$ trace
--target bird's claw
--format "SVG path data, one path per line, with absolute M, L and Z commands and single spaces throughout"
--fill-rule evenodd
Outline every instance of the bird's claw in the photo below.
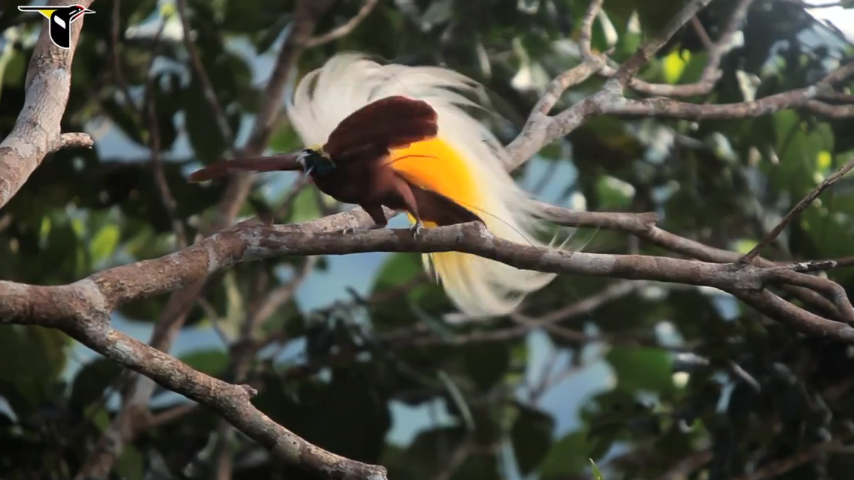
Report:
M 422 222 L 418 221 L 409 229 L 413 232 L 413 238 L 416 239 L 420 236 L 423 226 Z
M 342 234 L 345 235 L 352 234 L 356 232 L 356 229 L 353 227 L 347 227 L 342 230 Z

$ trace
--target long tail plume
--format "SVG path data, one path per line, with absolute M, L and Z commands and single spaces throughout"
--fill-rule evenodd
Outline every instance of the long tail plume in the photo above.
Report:
M 340 121 L 364 105 L 392 95 L 401 95 L 426 101 L 438 112 L 438 137 L 393 151 L 386 164 L 412 183 L 446 196 L 480 216 L 494 235 L 521 244 L 552 247 L 536 240 L 545 225 L 534 214 L 538 209 L 533 200 L 512 179 L 503 166 L 507 153 L 489 129 L 464 111 L 462 107 L 479 106 L 458 92 L 475 89 L 478 85 L 466 77 L 444 68 L 381 65 L 357 53 L 342 53 L 332 58 L 322 67 L 306 75 L 296 89 L 294 98 L 287 106 L 289 118 L 305 144 L 321 144 Z M 437 276 L 449 297 L 464 314 L 479 317 L 489 317 L 507 314 L 516 308 L 527 294 L 545 286 L 554 278 L 554 274 L 522 270 L 477 256 L 453 252 L 424 254 L 425 268 Z
M 228 175 L 230 171 L 237 170 L 258 172 L 281 171 L 291 171 L 302 170 L 302 168 L 296 159 L 296 155 L 286 154 L 288 155 L 280 155 L 260 157 L 247 157 L 222 161 L 212 164 L 192 173 L 189 177 L 189 181 L 194 183 L 224 177 Z

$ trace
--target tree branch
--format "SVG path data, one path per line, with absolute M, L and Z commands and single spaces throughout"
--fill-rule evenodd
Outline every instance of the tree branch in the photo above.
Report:
M 48 28 L 42 28 L 28 68 L 25 85 L 26 93 L 24 106 L 12 130 L 0 144 L 0 208 L 7 204 L 20 189 L 43 160 L 46 155 L 63 148 L 76 147 L 93 147 L 94 140 L 86 133 L 61 134 L 61 121 L 70 95 L 71 67 L 78 39 L 85 20 L 85 15 L 71 25 L 71 43 L 69 49 L 62 49 L 54 45 L 48 35 Z M 49 5 L 56 6 L 79 4 L 88 8 L 93 0 L 52 0 Z
M 205 97 L 215 119 L 221 135 L 225 141 L 226 145 L 233 146 L 234 140 L 234 135 L 232 130 L 228 123 L 225 112 L 217 97 L 210 79 L 202 63 L 200 54 L 194 42 L 191 37 L 191 27 L 188 19 L 187 4 L 187 0 L 177 0 L 177 8 L 182 26 L 183 34 L 183 42 L 189 54 L 191 65 L 202 87 Z
M 739 477 L 733 480 L 762 480 L 774 478 L 802 465 L 825 453 L 833 452 L 843 450 L 845 446 L 842 439 L 836 439 L 812 445 L 798 452 L 794 455 L 788 458 L 769 463 L 759 468 L 750 474 Z
M 171 255 L 105 270 L 65 287 L 40 287 L 0 281 L 0 292 L 7 292 L 0 303 L 0 320 L 6 323 L 34 323 L 53 327 L 52 320 L 69 317 L 69 313 L 95 308 L 110 311 L 127 302 L 165 293 L 195 281 L 216 271 L 239 263 L 286 255 L 336 255 L 369 252 L 439 252 L 456 251 L 481 256 L 519 268 L 537 271 L 630 279 L 641 279 L 715 287 L 745 297 L 749 304 L 777 311 L 773 318 L 788 316 L 788 321 L 803 331 L 815 332 L 818 325 L 824 334 L 845 342 L 854 342 L 854 328 L 813 315 L 783 301 L 777 302 L 766 296 L 765 286 L 790 282 L 791 272 L 804 272 L 833 267 L 833 262 L 805 263 L 771 267 L 731 264 L 718 264 L 654 256 L 598 254 L 552 250 L 517 244 L 495 237 L 479 224 L 467 224 L 428 230 L 416 241 L 408 230 L 379 230 L 343 235 L 339 232 L 307 232 L 299 224 L 271 227 L 240 224 Z M 87 301 L 72 308 L 60 300 L 68 288 L 78 293 L 73 302 Z M 38 307 L 40 300 L 56 296 L 52 304 Z
M 799 202 L 762 240 L 738 261 L 745 263 L 751 263 L 759 254 L 761 250 L 773 242 L 795 217 L 799 216 L 821 193 L 842 178 L 854 168 L 854 158 L 850 158 L 845 164 L 824 180 Z
M 279 112 L 278 106 L 281 102 L 289 72 L 303 50 L 302 46 L 311 35 L 319 19 L 332 4 L 329 0 L 302 0 L 297 3 L 293 29 L 280 50 L 270 79 L 263 93 L 264 101 L 256 117 L 250 138 L 242 153 L 248 155 L 258 155 L 264 150 Z M 130 441 L 146 428 L 146 423 L 136 420 L 145 417 L 138 412 L 147 411 L 147 406 L 156 386 L 146 375 L 137 378 L 119 413 L 108 428 L 77 475 L 76 480 L 92 476 L 103 477 L 110 471 L 124 444 Z M 164 352 L 169 351 L 187 316 L 200 297 L 207 282 L 207 275 L 180 289 L 175 288 L 155 325 L 149 345 Z M 208 234 L 227 227 L 232 223 L 249 192 L 252 182 L 250 174 L 240 174 L 231 178 L 225 192 L 216 209 L 214 217 L 202 234 Z M 194 68 L 202 68 L 201 73 L 196 73 L 202 78 L 207 78 L 196 50 L 192 48 L 188 50 Z M 211 89 L 207 96 L 213 110 L 218 115 L 222 110 Z M 233 138 L 227 134 L 226 139 Z
M 567 209 L 540 202 L 538 204 L 543 218 L 559 225 L 584 228 L 602 228 L 626 232 L 672 252 L 681 254 L 701 261 L 717 263 L 738 263 L 741 257 L 738 253 L 705 245 L 699 242 L 673 234 L 656 226 L 658 219 L 654 212 L 641 213 L 575 212 Z M 828 279 L 798 275 L 800 281 L 792 284 L 780 285 L 781 289 L 794 295 L 804 302 L 817 308 L 831 319 L 854 324 L 854 313 L 848 306 L 847 296 L 838 297 L 836 293 L 839 285 Z M 753 260 L 753 265 L 765 267 L 780 266 L 780 263 L 758 257 Z M 821 296 L 816 291 L 834 292 L 832 302 Z M 808 277 L 811 290 L 797 285 L 805 283 Z M 835 262 L 839 265 L 843 264 L 844 259 Z
M 656 37 L 652 39 L 640 47 L 633 56 L 628 59 L 615 73 L 611 81 L 612 85 L 618 85 L 621 89 L 626 86 L 629 82 L 640 70 L 683 26 L 701 10 L 713 0 L 692 0 L 669 22 L 665 26 L 662 32 Z
M 652 84 L 633 77 L 628 83 L 628 87 L 639 93 L 650 95 L 670 97 L 685 97 L 703 95 L 710 93 L 721 77 L 720 65 L 735 34 L 744 22 L 748 11 L 754 0 L 740 0 L 734 9 L 728 22 L 718 41 L 713 43 L 699 21 L 695 16 L 690 19 L 707 49 L 708 60 L 699 81 L 691 84 L 674 85 L 664 84 Z M 609 78 L 614 76 L 618 70 L 606 65 L 599 73 L 603 77 Z
M 347 35 L 355 29 L 370 13 L 378 3 L 378 0 L 366 0 L 359 11 L 349 20 L 343 24 L 322 35 L 312 37 L 305 42 L 305 48 L 311 48 L 331 42 L 341 38 Z
M 754 101 L 726 104 L 693 104 L 662 97 L 634 100 L 619 98 L 609 102 L 603 102 L 600 106 L 599 114 L 613 114 L 628 117 L 652 117 L 694 120 L 735 119 L 763 116 L 787 109 L 804 109 L 832 118 L 846 118 L 854 116 L 854 105 L 832 105 L 816 100 L 819 90 L 814 86 L 771 95 Z
M 779 298 L 765 287 L 814 288 L 837 298 L 831 308 L 844 318 L 853 308 L 838 290 L 800 273 L 833 266 L 833 262 L 781 265 L 758 258 L 754 264 L 740 265 L 714 259 L 713 263 L 653 256 L 572 253 L 534 248 L 497 239 L 476 224 L 428 230 L 417 242 L 408 231 L 383 230 L 343 236 L 335 230 L 371 224 L 370 218 L 360 209 L 302 224 L 271 227 L 244 224 L 229 228 L 168 256 L 105 270 L 69 285 L 47 287 L 0 281 L 0 322 L 56 327 L 103 355 L 147 377 L 140 380 L 105 436 L 104 458 L 95 453 L 80 474 L 105 477 L 120 450 L 149 415 L 147 403 L 154 386 L 147 378 L 219 412 L 229 423 L 272 451 L 277 458 L 316 474 L 331 478 L 384 479 L 385 469 L 348 460 L 313 446 L 259 412 L 249 403 L 254 391 L 249 387 L 230 384 L 198 373 L 165 353 L 210 274 L 238 263 L 285 255 L 337 255 L 372 251 L 403 252 L 462 251 L 526 269 L 712 286 L 729 292 L 760 311 L 800 331 L 854 344 L 854 327 L 814 315 Z M 605 88 L 554 116 L 548 116 L 566 89 L 606 70 L 606 57 L 590 54 L 589 31 L 600 1 L 591 6 L 582 26 L 588 56 L 581 64 L 554 79 L 528 119 L 523 131 L 508 147 L 508 169 L 515 169 L 548 143 L 567 134 L 591 116 L 610 113 L 629 116 L 650 115 L 679 118 L 740 118 L 768 113 L 784 108 L 806 108 L 830 116 L 850 116 L 849 106 L 834 106 L 817 101 L 824 84 L 742 104 L 724 105 L 695 105 L 659 99 L 627 100 L 621 92 L 626 85 L 634 89 L 634 76 L 671 36 L 711 0 L 694 0 L 666 28 L 664 34 L 641 47 L 634 56 L 615 72 Z M 318 18 L 331 6 L 331 1 L 303 0 L 298 2 L 294 29 L 280 52 L 249 141 L 241 155 L 258 155 L 263 151 L 277 117 L 287 75 L 303 48 L 311 43 L 313 31 Z M 111 328 L 110 312 L 126 302 L 174 291 L 147 346 Z M 713 249 L 657 229 L 654 217 L 626 214 L 576 214 L 579 221 L 599 221 L 697 255 L 719 259 L 735 253 Z M 249 173 L 233 176 L 208 233 L 230 226 L 252 183 Z M 50 73 L 61 72 L 67 102 L 69 53 Z M 86 137 L 59 137 L 58 118 L 54 136 L 60 145 L 85 144 Z M 824 85 L 840 81 L 852 73 L 849 65 L 825 77 Z M 28 80 L 27 106 L 39 78 L 53 81 L 42 73 Z M 24 177 L 28 176 L 41 160 L 39 156 Z M 0 187 L 3 179 L 4 162 L 0 160 Z M 8 200 L 0 189 L 0 207 Z M 30 66 L 39 65 L 35 54 Z

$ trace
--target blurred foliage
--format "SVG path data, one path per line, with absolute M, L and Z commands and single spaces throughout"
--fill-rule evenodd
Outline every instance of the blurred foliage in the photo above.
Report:
M 568 365 L 541 383 L 527 332 L 507 318 L 485 325 L 453 325 L 442 319 L 452 308 L 439 287 L 421 284 L 398 296 L 393 292 L 422 275 L 418 256 L 387 255 L 368 293 L 392 298 L 377 305 L 360 299 L 311 313 L 292 300 L 264 322 L 258 334 L 275 340 L 250 363 L 251 381 L 262 392 L 253 402 L 269 416 L 313 443 L 346 457 L 387 466 L 393 479 L 656 479 L 684 460 L 712 452 L 684 478 L 726 480 L 793 456 L 817 443 L 851 434 L 853 349 L 799 334 L 704 289 L 659 285 L 632 291 L 558 327 L 633 339 L 604 346 L 547 330 L 546 335 Z M 221 159 L 227 147 L 187 56 L 173 6 L 153 0 L 121 2 L 119 50 L 110 42 L 114 2 L 100 0 L 89 15 L 74 59 L 72 92 L 62 130 L 108 133 L 133 152 L 115 159 L 95 150 L 63 150 L 50 156 L 0 214 L 0 271 L 4 279 L 47 285 L 70 283 L 104 268 L 168 254 L 175 248 L 170 222 L 157 190 L 147 147 L 155 132 L 163 149 L 165 178 L 177 202 L 177 216 L 192 237 L 223 193 L 223 184 L 186 184 L 187 170 Z M 828 120 L 806 112 L 784 111 L 755 119 L 693 122 L 647 119 L 594 118 L 543 152 L 537 163 L 572 165 L 579 179 L 550 175 L 560 203 L 582 194 L 589 210 L 658 211 L 667 230 L 717 247 L 747 251 L 775 221 L 854 151 L 853 120 Z M 446 65 L 482 82 L 499 117 L 486 119 L 506 141 L 516 134 L 549 78 L 578 63 L 575 43 L 587 0 L 383 0 L 350 35 L 303 53 L 297 65 L 301 76 L 340 50 L 357 50 L 400 63 Z M 67 337 L 47 329 L 3 326 L 0 337 L 0 479 L 72 479 L 113 416 L 124 378 L 114 363 L 99 358 L 80 365 Z M 812 84 L 851 50 L 792 2 L 757 0 L 750 9 L 742 42 L 722 59 L 723 76 L 711 94 L 688 100 L 714 103 L 741 102 L 746 96 L 742 74 L 757 76 L 757 98 Z M 294 0 L 189 0 L 190 21 L 201 60 L 235 133 L 248 129 L 265 80 L 253 74 L 256 54 L 274 58 L 292 16 Z M 144 433 L 123 451 L 110 478 L 212 478 L 218 418 L 199 409 Z M 780 259 L 830 258 L 854 253 L 854 187 L 844 179 L 812 206 L 766 253 Z M 603 17 L 594 24 L 593 46 L 620 61 L 672 17 L 685 1 L 605 0 Z M 24 103 L 24 78 L 39 20 L 4 4 L 0 25 L 5 35 L 0 60 L 0 127 L 8 132 Z M 210 282 L 206 295 L 224 333 L 234 338 L 260 274 L 268 276 L 267 289 L 279 288 L 302 260 L 288 258 L 238 267 Z M 641 73 L 648 82 L 685 84 L 698 80 L 707 58 L 701 39 L 691 27 L 682 29 Z M 528 315 L 542 315 L 603 291 L 613 281 L 566 276 L 530 298 Z M 306 478 L 272 461 L 259 446 L 238 435 L 231 446 L 235 479 Z M 390 441 L 393 405 L 438 406 L 451 420 L 428 425 L 404 445 Z M 849 478 L 854 459 L 850 452 L 813 456 L 774 478 L 793 480 Z M 611 373 L 584 397 L 579 412 L 568 408 L 560 380 L 592 363 Z M 229 376 L 232 357 L 226 349 L 207 346 L 180 356 L 191 367 L 214 376 Z M 137 103 L 148 82 L 158 126 L 156 133 L 125 100 L 113 66 L 113 54 Z M 262 189 L 274 176 L 261 174 L 241 216 L 276 210 L 285 194 Z M 713 40 L 720 35 L 737 0 L 717 0 L 697 16 Z M 118 312 L 131 322 L 151 325 L 165 306 L 166 295 L 124 306 Z M 309 187 L 298 196 L 285 221 L 316 219 L 327 207 Z M 341 1 L 319 22 L 318 31 L 328 31 L 356 14 L 361 1 Z M 662 254 L 661 249 L 607 231 L 609 251 Z M 294 131 L 282 124 L 269 146 L 279 152 L 299 147 Z M 600 78 L 568 91 L 558 109 L 598 89 Z M 187 328 L 211 329 L 214 321 L 203 308 L 193 308 Z M 854 287 L 850 269 L 828 272 L 850 293 Z M 153 37 L 164 11 L 171 16 L 155 51 Z M 276 356 L 286 346 L 300 355 Z M 472 341 L 504 330 L 516 333 Z M 145 71 L 157 55 L 151 79 Z

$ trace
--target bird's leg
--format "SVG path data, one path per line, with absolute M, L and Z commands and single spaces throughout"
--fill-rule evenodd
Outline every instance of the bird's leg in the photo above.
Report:
M 417 239 L 420 234 L 422 229 L 423 229 L 423 224 L 421 220 L 416 217 L 416 221 L 410 228 L 410 229 L 413 233 L 413 238 Z
M 411 187 L 407 182 L 402 180 L 397 183 L 396 188 L 406 209 L 415 219 L 415 223 L 410 227 L 410 231 L 412 231 L 413 237 L 416 241 L 424 226 L 419 213 L 418 205 Z
M 341 232 L 344 234 L 351 234 L 360 231 L 368 231 L 386 228 L 388 223 L 381 205 L 372 205 L 360 205 L 371 217 L 374 222 L 374 225 L 357 229 L 353 227 L 347 227 Z

